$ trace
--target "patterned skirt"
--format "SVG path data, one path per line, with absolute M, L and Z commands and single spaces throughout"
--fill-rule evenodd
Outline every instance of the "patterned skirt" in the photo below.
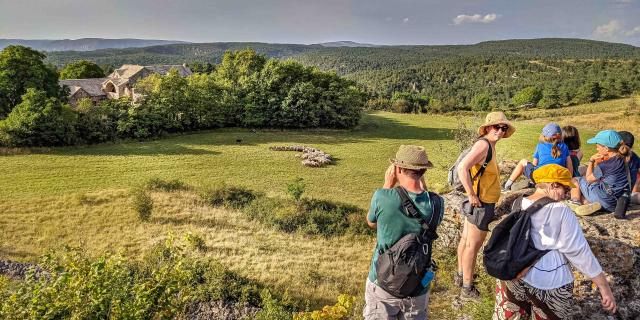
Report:
M 573 283 L 568 284 L 558 288 L 549 290 L 542 290 L 533 287 L 521 280 L 504 281 L 498 280 L 496 287 L 496 300 L 493 318 L 495 320 L 527 320 L 531 319 L 540 320 L 564 320 L 573 319 L 574 310 Z

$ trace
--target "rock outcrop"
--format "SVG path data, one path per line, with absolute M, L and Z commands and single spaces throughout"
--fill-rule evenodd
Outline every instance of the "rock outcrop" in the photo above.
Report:
M 576 319 L 593 319 L 597 320 L 622 319 L 640 319 L 640 206 L 630 208 L 627 220 L 618 220 L 613 218 L 612 214 L 600 213 L 586 217 L 580 217 L 580 222 L 586 237 L 593 251 L 603 268 L 611 285 L 613 292 L 618 304 L 618 311 L 616 315 L 612 315 L 602 309 L 599 293 L 590 280 L 574 270 L 575 279 Z M 446 203 L 445 219 L 440 227 L 438 245 L 453 248 L 457 246 L 459 238 L 461 219 L 459 208 L 461 203 L 465 196 L 458 192 L 452 192 L 444 195 Z M 501 218 L 508 213 L 514 200 L 521 195 L 527 195 L 533 192 L 533 188 L 503 194 L 495 210 Z M 499 219 L 490 225 L 490 229 L 498 223 Z

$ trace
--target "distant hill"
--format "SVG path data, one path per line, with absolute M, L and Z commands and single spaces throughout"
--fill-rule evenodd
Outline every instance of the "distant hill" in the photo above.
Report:
M 188 43 L 183 41 L 157 40 L 131 39 L 113 39 L 91 38 L 83 38 L 72 40 L 68 39 L 58 40 L 34 40 L 12 39 L 0 39 L 0 49 L 10 45 L 20 45 L 27 46 L 40 51 L 88 51 L 112 48 L 135 48 L 159 45 L 163 45 L 181 43 Z
M 400 46 L 356 47 L 353 42 L 342 41 L 331 45 L 341 44 L 346 46 L 253 43 L 240 42 L 172 44 L 139 48 L 107 49 L 83 52 L 75 51 L 49 52 L 47 60 L 59 67 L 76 60 L 91 60 L 104 67 L 116 68 L 124 64 L 177 64 L 197 62 L 219 63 L 225 51 L 250 48 L 271 58 L 292 59 L 308 66 L 313 66 L 325 71 L 333 71 L 366 87 L 370 92 L 382 97 L 390 97 L 396 92 L 410 92 L 415 90 L 433 99 L 440 111 L 471 106 L 477 109 L 508 105 L 515 94 L 524 88 L 532 86 L 544 91 L 546 103 L 551 106 L 580 103 L 624 97 L 640 90 L 640 48 L 631 45 L 579 39 L 548 38 L 544 39 L 520 39 L 483 42 L 471 45 L 412 45 Z
M 108 49 L 81 52 L 77 51 L 49 52 L 48 60 L 59 67 L 73 61 L 83 59 L 90 60 L 102 65 L 110 65 L 116 67 L 126 63 L 143 64 L 178 64 L 196 61 L 218 63 L 225 51 L 249 48 L 273 58 L 292 58 L 308 65 L 316 66 L 323 70 L 333 70 L 341 74 L 370 70 L 406 68 L 435 60 L 459 57 L 518 57 L 528 59 L 550 58 L 561 59 L 608 59 L 640 57 L 640 48 L 631 45 L 579 39 L 546 38 L 536 39 L 489 41 L 471 45 L 425 45 L 365 47 L 337 46 L 331 47 L 326 44 L 303 45 L 299 44 L 274 44 L 250 42 L 191 43 L 163 45 L 138 48 Z M 356 42 L 341 41 L 342 45 Z
M 333 42 L 329 42 L 321 43 L 318 44 L 324 47 L 380 47 L 380 45 L 370 44 L 359 43 L 351 41 L 337 41 Z

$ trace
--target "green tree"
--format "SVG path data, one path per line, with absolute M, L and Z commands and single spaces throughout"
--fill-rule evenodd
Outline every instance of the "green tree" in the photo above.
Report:
M 542 93 L 540 89 L 535 87 L 526 87 L 518 92 L 512 99 L 512 104 L 517 107 L 519 106 L 532 104 L 533 105 L 537 105 L 538 103 L 543 97 Z
M 479 94 L 478 94 L 471 100 L 470 105 L 472 109 L 472 110 L 479 111 L 487 111 L 491 109 L 491 97 L 486 93 L 481 93 Z
M 45 55 L 39 52 L 23 46 L 8 46 L 0 52 L 0 120 L 8 115 L 14 107 L 22 101 L 21 98 L 26 92 L 28 88 L 32 88 L 44 91 L 47 96 L 56 97 L 60 97 L 61 92 L 58 82 L 58 75 L 54 67 L 49 66 L 44 64 Z
M 601 99 L 602 95 L 603 88 L 600 86 L 599 82 L 590 82 L 583 85 L 580 90 L 577 97 L 579 103 L 590 103 L 598 101 Z
M 60 73 L 60 79 L 77 79 L 96 78 L 100 78 L 105 76 L 104 72 L 98 65 L 93 62 L 85 60 L 80 60 L 68 64 L 64 67 Z
M 26 93 L 22 97 L 22 102 L 13 109 L 6 119 L 0 121 L 0 139 L 6 146 L 37 146 L 70 145 L 75 142 L 75 125 L 77 117 L 76 113 L 71 109 L 69 105 L 63 104 L 58 98 L 52 97 L 48 97 L 46 92 L 32 88 L 28 88 Z
M 560 107 L 560 94 L 559 94 L 557 89 L 553 88 L 548 88 L 543 91 L 543 95 L 542 99 L 538 102 L 538 105 L 542 107 L 547 109 Z

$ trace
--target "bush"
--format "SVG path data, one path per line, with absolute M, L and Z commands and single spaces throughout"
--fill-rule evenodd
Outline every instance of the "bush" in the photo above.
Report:
M 13 109 L 6 119 L 0 121 L 0 142 L 7 146 L 53 146 L 70 145 L 76 142 L 75 124 L 77 120 L 77 116 L 70 107 L 54 97 L 48 97 L 46 92 L 29 88 L 26 93 L 22 96 L 22 102 Z
M 167 192 L 170 192 L 182 190 L 188 190 L 189 186 L 178 179 L 170 180 L 164 180 L 156 177 L 151 179 L 146 183 L 146 188 L 150 190 L 159 190 Z
M 153 207 L 153 200 L 145 190 L 140 188 L 137 188 L 132 192 L 134 209 L 137 213 L 140 220 L 143 221 L 148 221 L 151 216 Z
M 190 248 L 197 251 L 201 252 L 206 251 L 206 244 L 204 240 L 201 236 L 192 234 L 193 233 L 187 233 L 184 238 L 185 241 Z
M 222 206 L 235 209 L 240 209 L 252 203 L 260 194 L 242 187 L 229 186 L 223 185 L 209 189 L 203 192 L 201 196 L 209 205 L 216 206 Z
M 357 297 L 345 294 L 338 295 L 337 303 L 332 306 L 325 306 L 320 310 L 313 311 L 309 312 L 301 312 L 294 315 L 293 320 L 343 320 L 350 319 L 353 315 L 356 298 Z
M 299 178 L 297 178 L 287 185 L 287 192 L 294 200 L 298 201 L 301 199 L 302 195 L 305 191 L 306 186 L 303 178 L 297 177 Z
M 322 200 L 304 199 L 298 201 L 290 199 L 272 198 L 262 198 L 243 209 L 243 213 L 249 218 L 286 232 L 301 232 L 305 234 L 327 236 L 349 234 L 370 234 L 371 230 L 365 226 L 365 211 L 355 206 Z
M 478 137 L 478 133 L 476 129 L 479 125 L 476 126 L 474 122 L 466 122 L 461 119 L 458 119 L 458 127 L 453 130 L 455 144 L 457 145 L 460 152 L 472 146 Z
M 39 265 L 49 276 L 36 278 L 31 271 L 24 281 L 9 282 L 0 280 L 0 318 L 5 319 L 161 319 L 182 318 L 187 305 L 216 300 L 262 307 L 265 313 L 281 316 L 288 314 L 292 306 L 259 285 L 230 271 L 218 263 L 210 260 L 199 260 L 189 256 L 182 246 L 176 245 L 170 239 L 156 247 L 139 261 L 129 261 L 120 255 L 104 254 L 95 259 L 90 258 L 82 250 L 67 248 L 46 254 Z

